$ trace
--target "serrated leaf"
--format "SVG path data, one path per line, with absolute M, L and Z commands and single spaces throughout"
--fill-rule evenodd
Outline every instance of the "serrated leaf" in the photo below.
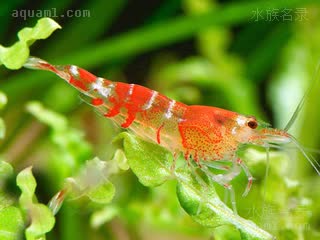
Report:
M 160 185 L 171 177 L 171 173 L 170 168 L 172 164 L 172 153 L 171 153 L 159 145 L 144 141 L 137 137 L 131 134 L 125 132 L 120 134 L 114 139 L 114 143 L 123 149 L 129 165 L 132 170 L 138 178 L 143 185 L 152 187 Z
M 61 27 L 53 20 L 49 18 L 41 18 L 33 28 L 25 28 L 19 31 L 18 35 L 19 41 L 9 47 L 4 47 L 0 44 L 0 65 L 3 64 L 10 69 L 17 69 L 21 68 L 29 56 L 29 46 L 37 40 L 41 39 L 45 39 L 51 35 L 53 31 Z
M 236 214 L 221 201 L 212 184 L 204 184 L 197 178 L 195 174 L 190 173 L 188 170 L 178 169 L 176 173 L 178 179 L 177 192 L 178 198 L 181 205 L 188 214 L 197 222 L 206 227 L 216 227 L 220 225 L 229 224 L 234 226 L 239 229 L 242 239 L 254 240 L 263 239 L 273 239 L 272 235 L 260 228 L 253 222 L 242 218 Z
M 115 192 L 115 188 L 113 184 L 109 181 L 106 181 L 102 184 L 98 185 L 98 186 L 91 189 L 86 195 L 93 201 L 97 203 L 103 204 L 107 204 L 108 203 L 113 199 Z
M 0 239 L 3 240 L 12 240 L 21 239 L 24 227 L 24 224 L 21 212 L 18 208 L 12 206 L 1 209 L 0 210 Z
M 50 231 L 53 227 L 55 223 L 55 219 L 52 212 L 46 205 L 40 204 L 35 204 L 29 209 L 29 213 L 31 218 L 31 224 L 26 230 L 26 239 L 28 240 L 45 239 L 45 235 L 44 234 Z

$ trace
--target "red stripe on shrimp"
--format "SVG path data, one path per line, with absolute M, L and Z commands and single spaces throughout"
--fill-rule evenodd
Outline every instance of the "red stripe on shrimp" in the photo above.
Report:
M 124 106 L 127 110 L 127 118 L 126 120 L 121 126 L 125 128 L 128 128 L 136 118 L 136 114 L 140 112 L 145 111 L 144 106 L 150 99 L 152 94 L 152 92 L 150 89 L 143 87 L 139 85 L 135 85 L 131 84 L 127 93 L 125 103 L 124 101 Z

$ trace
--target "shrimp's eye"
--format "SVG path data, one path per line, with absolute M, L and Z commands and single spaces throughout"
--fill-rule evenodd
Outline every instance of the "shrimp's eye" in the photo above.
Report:
M 249 120 L 251 121 L 248 121 L 247 125 L 252 129 L 256 129 L 258 126 L 258 125 L 257 121 L 253 120 Z

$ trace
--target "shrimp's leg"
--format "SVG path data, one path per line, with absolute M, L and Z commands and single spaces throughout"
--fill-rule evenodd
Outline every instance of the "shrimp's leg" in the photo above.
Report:
M 173 155 L 173 159 L 172 164 L 170 168 L 171 173 L 173 176 L 176 168 L 176 163 L 179 156 L 178 152 L 174 152 Z
M 227 163 L 226 165 L 226 161 L 221 161 L 217 160 L 215 161 L 207 162 L 203 162 L 203 165 L 207 165 L 205 166 L 219 170 L 229 171 L 230 169 L 230 167 Z
M 230 198 L 233 211 L 236 214 L 238 214 L 236 203 L 235 194 L 233 187 L 231 184 L 227 184 L 223 186 L 226 188 L 224 189 L 227 189 L 230 195 Z
M 233 187 L 229 182 L 239 174 L 241 170 L 239 166 L 239 164 L 237 164 L 237 160 L 234 160 L 233 163 L 233 167 L 225 174 L 218 174 L 216 175 L 211 172 L 207 167 L 208 166 L 203 166 L 203 171 L 214 181 L 225 188 L 226 189 L 227 189 L 230 195 L 231 200 L 231 204 L 234 212 L 235 213 L 237 214 L 237 210 L 235 197 L 235 193 Z
M 246 196 L 249 192 L 251 188 L 252 184 L 252 183 L 254 179 L 248 168 L 243 161 L 239 158 L 237 160 L 237 164 L 239 164 L 241 166 L 245 173 L 247 177 L 248 181 L 246 188 L 243 194 L 242 195 L 242 196 Z

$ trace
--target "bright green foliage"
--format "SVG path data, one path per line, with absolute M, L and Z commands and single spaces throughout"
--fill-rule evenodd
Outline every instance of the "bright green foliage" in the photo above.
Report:
M 90 220 L 90 223 L 93 228 L 97 228 L 103 224 L 110 221 L 116 216 L 120 213 L 119 208 L 113 205 L 108 205 L 101 210 L 100 210 L 93 213 Z
M 48 38 L 52 32 L 59 28 L 61 28 L 56 22 L 49 18 L 43 18 L 38 21 L 34 28 L 25 28 L 18 32 L 19 41 L 9 47 L 4 47 L 0 44 L 0 65 L 3 64 L 10 69 L 17 69 L 21 68 L 29 56 L 29 46 L 33 44 L 36 40 Z
M 123 149 L 129 165 L 131 169 L 139 179 L 142 184 L 146 186 L 153 187 L 160 185 L 171 177 L 172 177 L 172 172 L 170 172 L 170 167 L 172 163 L 172 154 L 164 149 L 158 145 L 146 142 L 138 138 L 131 134 L 125 133 L 121 133 L 114 141 L 116 145 L 117 145 Z
M 68 126 L 67 127 L 67 122 L 66 118 L 52 111 L 48 110 L 43 107 L 41 103 L 37 102 L 31 102 L 26 105 L 26 107 L 27 111 L 34 115 L 37 119 L 50 127 L 55 131 L 59 132 L 66 131 Z
M 104 204 L 109 203 L 112 199 L 114 195 L 115 191 L 115 189 L 112 183 L 108 181 L 106 181 L 106 183 L 101 184 L 94 188 L 90 190 L 87 194 L 88 197 L 94 202 Z
M 22 192 L 22 193 L 19 200 L 21 206 L 24 206 L 27 210 L 30 204 L 31 205 L 33 203 L 33 199 L 36 187 L 36 181 L 33 176 L 32 174 L 31 167 L 29 167 L 18 174 L 17 179 L 17 187 L 18 185 Z
M 0 239 L 5 240 L 15 240 L 20 238 L 22 234 L 22 231 L 24 227 L 24 223 L 21 212 L 17 207 L 11 206 L 3 208 L 0 204 Z
M 30 239 L 42 237 L 50 230 L 53 219 L 50 210 L 58 211 L 62 203 L 54 200 L 52 208 L 37 204 L 36 199 L 47 199 L 54 195 L 59 200 L 58 190 L 66 190 L 67 198 L 57 216 L 59 225 L 46 235 L 47 239 L 80 240 L 122 239 L 124 233 L 128 239 L 164 239 L 213 238 L 219 240 L 252 239 L 270 239 L 272 234 L 280 240 L 295 239 L 319 239 L 318 225 L 320 213 L 318 201 L 320 194 L 316 187 L 320 182 L 306 160 L 295 157 L 294 152 L 270 151 L 270 161 L 267 165 L 265 151 L 257 148 L 241 149 L 238 153 L 249 168 L 255 180 L 248 196 L 240 197 L 248 181 L 243 171 L 231 182 L 236 192 L 236 199 L 239 215 L 234 214 L 228 201 L 223 202 L 224 189 L 210 180 L 196 168 L 189 169 L 183 159 L 178 159 L 176 171 L 171 170 L 173 155 L 155 144 L 148 143 L 124 132 L 114 139 L 117 150 L 110 144 L 115 135 L 107 119 L 96 116 L 87 106 L 79 104 L 76 91 L 55 76 L 39 71 L 22 71 L 1 74 L 1 88 L 9 98 L 9 104 L 3 113 L 6 121 L 6 134 L 1 151 L 17 170 L 33 163 L 37 180 L 37 198 L 34 194 L 36 183 L 29 170 L 24 170 L 19 176 L 19 184 L 22 189 L 19 208 L 17 202 L 20 192 L 15 189 L 13 168 L 7 163 L 0 163 L 0 233 L 0 239 L 11 239 L 24 234 Z M 79 8 L 90 9 L 91 18 L 64 18 L 64 31 L 60 31 L 32 53 L 55 64 L 76 64 L 110 80 L 137 82 L 141 79 L 140 83 L 185 103 L 216 106 L 265 119 L 275 119 L 276 126 L 283 127 L 289 119 L 298 100 L 309 83 L 320 55 L 319 40 L 318 0 L 256 1 L 172 0 L 163 1 L 131 30 L 112 37 L 108 27 L 127 21 L 117 18 L 130 3 L 126 0 L 94 0 L 77 4 Z M 306 146 L 319 149 L 319 110 L 319 83 L 308 100 L 305 109 L 299 116 L 300 121 L 291 132 Z M 8 48 L 0 48 L 0 62 L 13 69 L 20 68 L 29 53 L 29 45 L 46 30 L 45 35 L 58 26 L 49 22 L 47 26 L 24 30 L 18 34 L 20 41 Z M 254 11 L 261 11 L 263 15 L 268 11 L 288 9 L 294 12 L 299 7 L 306 8 L 308 21 L 254 21 Z M 72 7 L 71 1 L 55 2 L 59 14 Z M 265 103 L 270 77 L 275 86 L 270 95 L 271 102 Z M 147 52 L 148 66 L 140 68 L 139 56 Z M 8 8 L 17 9 L 20 1 L 8 1 Z M 171 48 L 161 49 L 162 46 L 180 45 L 183 41 L 187 48 Z M 5 28 L 11 25 L 1 21 L 0 33 L 10 32 Z M 4 124 L 0 121 L 0 137 L 4 137 Z M 7 100 L 0 95 L 0 109 Z M 23 112 L 26 101 L 28 111 L 33 117 Z M 0 12 L 8 9 L 0 3 Z M 50 1 L 44 1 L 44 8 L 50 5 Z M 264 177 L 268 165 L 270 174 Z M 315 3 L 309 8 L 305 3 Z M 43 131 L 37 135 L 40 125 Z
M 172 154 L 165 149 L 156 144 L 144 141 L 128 133 L 122 133 L 116 138 L 115 143 L 121 146 L 128 160 L 128 164 L 132 170 L 137 176 L 142 184 L 146 186 L 156 186 L 161 184 L 171 177 L 175 176 L 178 182 L 177 192 L 181 205 L 190 216 L 202 225 L 210 228 L 225 224 L 231 224 L 235 226 L 241 231 L 243 239 L 272 239 L 271 235 L 260 228 L 252 222 L 244 219 L 240 217 L 236 214 L 221 201 L 215 190 L 214 186 L 210 183 L 201 182 L 198 178 L 190 172 L 190 169 L 178 169 L 175 173 L 170 171 L 170 167 L 172 163 Z
M 94 159 L 86 162 L 86 165 L 82 168 L 77 176 L 72 178 L 68 178 L 66 184 L 70 186 L 66 186 L 72 189 L 72 194 L 76 197 L 82 196 L 86 196 L 92 201 L 96 203 L 102 204 L 106 204 L 110 202 L 114 196 L 115 192 L 115 188 L 113 184 L 109 180 L 110 176 L 114 174 L 118 173 L 119 169 L 115 161 L 102 161 L 98 158 L 94 158 Z
M 31 224 L 27 228 L 25 234 L 27 240 L 45 239 L 45 234 L 50 231 L 53 227 L 55 223 L 55 219 L 50 209 L 45 205 L 37 203 L 36 196 L 35 198 L 36 181 L 33 176 L 31 169 L 30 167 L 25 169 L 18 174 L 17 179 L 17 185 L 21 190 L 21 195 L 19 200 L 21 208 L 23 209 L 27 219 L 30 219 Z
M 16 207 L 12 198 L 4 192 L 0 191 L 0 197 L 1 201 L 0 206 L 0 238 L 6 240 L 11 240 L 20 239 L 23 234 L 24 229 L 25 231 L 25 236 L 27 240 L 45 239 L 45 234 L 53 228 L 55 220 L 51 211 L 48 207 L 42 204 L 38 203 L 35 195 L 36 183 L 31 171 L 31 166 L 18 174 L 16 181 L 17 181 L 17 185 L 21 190 L 21 194 L 19 200 L 20 208 Z M 7 181 L 13 174 L 13 170 L 10 164 L 2 161 L 0 163 L 0 185 L 1 189 Z
M 13 174 L 13 170 L 11 165 L 10 164 L 6 162 L 1 160 L 0 163 L 0 178 L 1 182 L 0 183 Z
M 2 190 L 7 179 L 13 176 L 13 169 L 10 164 L 9 164 L 4 161 L 0 160 L 0 239 L 7 240 L 15 240 L 21 237 L 24 227 L 24 223 L 22 215 L 20 209 L 12 205 L 12 199 Z
M 40 121 L 47 125 L 52 129 L 51 134 L 51 139 L 54 144 L 56 148 L 55 152 L 52 156 L 52 168 L 50 172 L 55 172 L 55 176 L 51 176 L 55 181 L 59 181 L 63 183 L 65 178 L 71 174 L 75 174 L 76 170 L 80 168 L 80 163 L 86 161 L 90 157 L 91 153 L 91 147 L 84 139 L 83 133 L 76 129 L 69 127 L 67 119 L 62 115 L 55 112 L 47 109 L 43 107 L 41 103 L 37 102 L 31 102 L 27 104 L 27 110 L 33 115 Z

